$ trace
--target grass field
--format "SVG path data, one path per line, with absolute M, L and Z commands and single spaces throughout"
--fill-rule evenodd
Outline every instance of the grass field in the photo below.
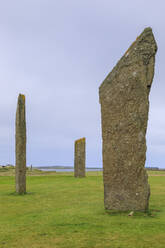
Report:
M 104 209 L 103 198 L 103 185 L 101 172 L 88 172 L 86 178 L 79 179 L 75 179 L 72 173 L 42 173 L 38 172 L 27 175 L 27 188 L 28 194 L 21 196 L 14 194 L 14 177 L 11 172 L 0 172 L 0 248 L 72 248 L 161 248 L 165 248 L 165 178 L 162 172 L 158 173 L 151 172 L 149 178 L 151 188 L 150 209 L 149 213 L 136 213 L 129 218 L 128 213 L 106 213 Z

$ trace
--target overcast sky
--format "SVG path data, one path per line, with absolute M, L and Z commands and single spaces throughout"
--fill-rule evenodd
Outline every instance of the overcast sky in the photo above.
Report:
M 165 167 L 165 159 L 164 155 L 165 145 L 165 92 L 165 85 L 164 81 L 165 71 L 163 64 L 165 59 L 165 36 L 164 19 L 165 4 L 163 0 L 89 0 L 6 0 L 0 2 L 0 109 L 0 164 L 15 163 L 15 116 L 18 93 L 26 94 L 27 142 L 27 163 L 35 165 L 73 165 L 74 155 L 74 140 L 86 136 L 87 148 L 87 166 L 102 166 L 100 105 L 99 104 L 98 88 L 104 79 L 127 49 L 145 27 L 152 27 L 158 46 L 158 51 L 156 57 L 155 75 L 150 96 L 150 109 L 147 136 L 147 166 L 154 166 Z

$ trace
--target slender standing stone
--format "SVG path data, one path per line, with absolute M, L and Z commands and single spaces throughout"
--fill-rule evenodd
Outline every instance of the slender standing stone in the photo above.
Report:
M 130 47 L 101 85 L 99 91 L 101 107 L 102 127 L 103 151 L 103 166 L 104 188 L 104 201 L 106 209 L 123 210 L 138 210 L 143 211 L 148 209 L 150 190 L 148 183 L 148 179 L 146 171 L 144 167 L 146 158 L 146 135 L 149 106 L 149 94 L 154 74 L 155 55 L 157 50 L 157 46 L 151 28 L 146 28 L 142 33 Z
M 85 177 L 85 138 L 81 138 L 81 139 L 75 141 L 75 147 L 74 168 L 74 176 L 77 177 Z
M 25 107 L 25 96 L 20 94 L 19 94 L 17 106 L 16 117 L 16 132 L 15 136 L 16 148 L 16 157 L 15 176 L 16 192 L 20 194 L 25 194 L 26 192 L 26 126 Z

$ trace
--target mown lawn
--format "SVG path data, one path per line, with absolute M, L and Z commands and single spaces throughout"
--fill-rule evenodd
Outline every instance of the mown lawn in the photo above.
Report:
M 165 248 L 165 176 L 150 176 L 149 179 L 151 187 L 150 213 L 136 213 L 130 218 L 127 213 L 107 213 L 104 211 L 103 196 L 103 186 L 101 172 L 93 173 L 89 172 L 86 178 L 80 179 L 75 179 L 72 174 L 55 174 L 32 176 L 27 176 L 27 188 L 28 194 L 21 196 L 14 194 L 14 176 L 0 176 L 0 248 L 71 248 L 92 248 L 94 247 L 103 248 Z

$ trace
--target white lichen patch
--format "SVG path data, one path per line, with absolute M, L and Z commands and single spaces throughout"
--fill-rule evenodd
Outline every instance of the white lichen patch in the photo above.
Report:
M 142 131 L 140 133 L 139 131 L 138 139 L 140 142 L 144 139 L 144 135 Z
M 133 73 L 134 78 L 135 76 L 136 78 L 137 73 L 135 70 Z

